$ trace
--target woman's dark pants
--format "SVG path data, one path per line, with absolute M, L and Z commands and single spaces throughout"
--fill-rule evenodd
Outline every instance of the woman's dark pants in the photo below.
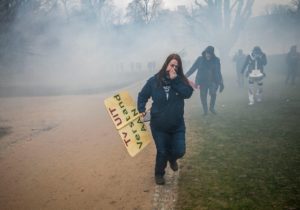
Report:
M 214 109 L 215 104 L 216 100 L 218 85 L 214 83 L 210 83 L 212 84 L 204 84 L 200 85 L 200 97 L 204 113 L 207 113 L 208 111 L 207 98 L 209 92 L 210 98 L 210 109 Z
M 185 126 L 184 121 L 181 125 L 176 128 L 169 131 L 162 131 L 161 129 L 154 127 L 156 126 L 151 125 L 152 136 L 153 136 L 156 146 L 157 151 L 156 158 L 155 171 L 155 175 L 162 176 L 165 174 L 165 170 L 168 161 L 173 162 L 180 158 L 184 156 L 185 152 Z

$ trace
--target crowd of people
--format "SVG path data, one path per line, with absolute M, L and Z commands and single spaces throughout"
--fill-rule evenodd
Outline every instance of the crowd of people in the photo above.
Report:
M 233 56 L 233 62 L 235 62 L 237 81 L 239 87 L 244 87 L 244 77 L 248 78 L 248 87 L 249 105 L 253 105 L 256 102 L 262 102 L 263 85 L 263 81 L 267 74 L 264 72 L 264 68 L 267 64 L 267 58 L 266 54 L 262 51 L 260 47 L 256 46 L 249 55 L 245 55 L 242 49 L 239 49 L 237 53 Z M 300 66 L 300 54 L 297 50 L 297 46 L 291 46 L 290 50 L 287 54 L 285 59 L 286 63 L 286 77 L 285 84 L 294 86 L 296 83 L 296 78 L 297 78 Z
M 224 89 L 224 84 L 221 69 L 220 59 L 215 54 L 214 46 L 208 46 L 196 60 L 189 70 L 184 74 L 180 55 L 176 54 L 172 54 L 168 56 L 161 69 L 153 76 L 149 79 L 138 94 L 138 110 L 144 116 L 146 116 L 146 105 L 150 98 L 152 99 L 152 106 L 150 112 L 150 126 L 152 134 L 157 150 L 155 168 L 155 183 L 162 186 L 165 182 L 164 176 L 168 161 L 173 171 L 177 171 L 178 167 L 177 160 L 185 155 L 185 133 L 184 110 L 184 100 L 190 98 L 194 89 L 200 89 L 200 98 L 203 110 L 203 115 L 206 116 L 209 112 L 216 116 L 217 113 L 215 107 L 218 90 L 221 93 Z M 251 52 L 247 55 L 240 49 L 233 58 L 236 65 L 237 80 L 239 87 L 244 87 L 244 78 L 248 79 L 248 97 L 250 106 L 262 102 L 263 82 L 266 76 L 264 69 L 267 64 L 267 56 L 259 46 L 255 46 Z M 292 46 L 289 53 L 286 56 L 287 71 L 286 84 L 295 84 L 300 62 L 300 55 L 297 51 L 296 46 Z M 196 73 L 195 83 L 187 78 L 194 73 Z M 208 96 L 210 96 L 209 106 L 208 104 Z

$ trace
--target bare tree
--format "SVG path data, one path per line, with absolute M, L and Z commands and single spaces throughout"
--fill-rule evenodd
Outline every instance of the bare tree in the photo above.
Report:
M 235 1 L 227 0 L 204 0 L 205 3 L 201 3 L 197 0 L 195 0 L 195 4 L 197 7 L 197 11 L 193 17 L 200 23 L 203 28 L 203 32 L 207 34 L 206 38 L 215 44 L 217 48 L 219 48 L 222 57 L 227 57 L 231 49 L 234 45 L 238 39 L 241 32 L 243 28 L 246 24 L 252 13 L 252 8 L 255 0 L 233 0 Z
M 150 23 L 158 16 L 160 8 L 161 8 L 162 0 L 134 0 L 128 4 L 127 11 L 127 16 L 131 22 L 141 24 L 148 24 Z
M 270 21 L 274 23 L 272 24 L 285 24 L 283 25 L 289 24 L 287 25 L 293 24 L 297 27 L 299 28 L 300 12 L 300 0 L 294 0 L 289 4 L 274 4 L 268 5 L 265 9 L 265 14 L 270 17 Z
M 110 25 L 112 25 L 115 20 L 113 19 L 117 19 L 116 9 L 114 5 L 112 0 L 81 0 L 81 3 L 83 11 L 89 18 L 94 20 L 95 21 L 103 27 L 107 27 Z
M 290 42 L 292 39 L 294 43 L 299 43 L 300 31 L 300 27 L 299 23 L 300 19 L 300 0 L 294 0 L 289 4 L 272 4 L 267 7 L 266 8 L 265 12 L 268 22 L 267 22 L 269 30 L 272 30 L 273 34 L 282 34 L 286 32 L 291 35 L 292 35 L 293 38 L 289 38 Z
M 106 0 L 81 0 L 81 4 L 82 10 L 85 15 L 90 17 L 91 18 L 96 19 L 94 20 L 100 19 L 100 16 L 101 10 Z
M 40 12 L 44 14 L 48 14 L 58 7 L 58 1 L 60 0 L 1 0 L 0 3 L 0 20 L 1 22 L 14 20 L 15 19 L 17 15 L 21 18 L 29 14 Z M 68 1 L 66 0 L 62 0 L 62 2 L 64 1 Z
M 47 15 L 54 11 L 63 3 L 67 4 L 67 0 L 2 0 L 0 2 L 0 59 L 5 60 L 8 64 L 9 59 L 21 55 L 31 55 L 36 54 L 31 51 L 32 40 L 30 35 L 29 37 L 30 32 L 33 36 L 36 32 L 40 32 L 43 28 L 48 19 Z M 25 36 L 21 31 L 24 30 L 28 25 L 31 29 L 26 30 Z M 24 58 L 26 56 L 20 56 L 20 58 Z
M 145 0 L 143 1 L 144 3 L 143 7 L 145 19 L 147 24 L 151 22 L 155 17 L 157 17 L 159 11 L 158 11 L 160 7 L 162 2 L 161 1 L 161 0 Z
M 290 10 L 290 6 L 288 5 L 274 4 L 270 4 L 272 5 L 267 5 L 265 9 L 265 15 L 270 16 L 278 15 L 282 15 L 284 16 L 288 15 Z
M 15 17 L 17 13 L 18 8 L 22 5 L 23 1 L 24 0 L 1 0 L 0 3 L 0 21 L 3 22 L 12 21 Z
M 113 1 L 106 1 L 102 7 L 101 9 L 100 18 L 101 24 L 104 28 L 108 29 L 109 28 L 117 22 L 119 21 L 120 15 L 117 10 L 114 4 L 113 5 Z
M 142 3 L 141 0 L 134 0 L 128 4 L 127 9 L 127 16 L 130 22 L 134 23 L 135 24 L 140 24 L 144 22 L 143 15 L 142 7 Z
M 66 16 L 68 21 L 69 21 L 70 16 L 68 8 L 68 0 L 61 0 L 61 1 L 63 5 Z

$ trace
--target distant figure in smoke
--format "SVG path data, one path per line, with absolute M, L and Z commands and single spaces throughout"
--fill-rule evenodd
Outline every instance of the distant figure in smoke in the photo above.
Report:
M 190 98 L 193 92 L 193 90 L 183 73 L 182 62 L 180 56 L 176 54 L 170 54 L 159 72 L 149 79 L 138 95 L 138 109 L 145 117 L 145 106 L 151 96 L 152 100 L 151 115 L 150 125 L 152 133 L 157 149 L 155 171 L 155 178 L 156 184 L 161 185 L 165 184 L 164 175 L 168 160 L 173 171 L 178 171 L 177 159 L 181 158 L 185 153 L 185 133 L 184 110 L 184 99 Z
M 147 67 L 148 67 L 148 71 L 153 72 L 155 70 L 156 66 L 156 65 L 155 61 L 150 61 L 152 62 L 148 62 Z
M 247 57 L 241 72 L 243 75 L 247 67 L 246 77 L 248 77 L 249 86 L 248 91 L 249 101 L 249 105 L 253 105 L 255 101 L 260 102 L 262 101 L 263 85 L 263 78 L 266 76 L 264 72 L 264 67 L 267 63 L 267 59 L 265 53 L 263 53 L 260 47 L 256 46 L 257 47 L 254 47 L 251 53 Z M 258 87 L 256 89 L 256 83 Z
M 236 70 L 238 86 L 241 87 L 245 86 L 244 85 L 244 76 L 241 72 L 242 69 L 246 59 L 246 55 L 244 54 L 242 49 L 239 49 L 237 53 L 235 54 L 233 58 L 233 62 L 237 63 L 236 64 Z
M 294 85 L 295 85 L 295 83 L 300 64 L 300 53 L 298 52 L 297 51 L 297 46 L 293 45 L 295 46 L 292 46 L 289 52 L 286 57 L 287 69 L 287 75 L 285 83 L 288 84 L 291 80 L 291 84 Z
M 208 92 L 210 95 L 210 106 L 209 110 L 214 114 L 216 114 L 215 107 L 218 87 L 221 93 L 224 89 L 223 80 L 221 72 L 221 67 L 219 58 L 215 55 L 214 51 L 214 47 L 209 46 L 202 52 L 202 56 L 198 57 L 197 59 L 190 69 L 186 74 L 187 78 L 191 75 L 197 70 L 196 78 L 195 81 L 196 85 L 200 87 L 200 96 L 203 109 L 204 113 L 204 116 L 208 114 L 208 109 L 207 100 Z

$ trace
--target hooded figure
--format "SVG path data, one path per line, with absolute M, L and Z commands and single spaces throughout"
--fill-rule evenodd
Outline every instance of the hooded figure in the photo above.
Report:
M 252 51 L 246 58 L 246 60 L 241 71 L 241 72 L 243 75 L 246 69 L 247 69 L 246 74 L 247 78 L 251 72 L 256 69 L 259 69 L 263 75 L 264 73 L 264 67 L 267 63 L 267 59 L 265 53 L 263 53 L 260 47 L 256 46 L 257 47 L 254 47 Z
M 253 105 L 255 101 L 260 102 L 262 101 L 263 83 L 263 78 L 265 77 L 264 68 L 264 67 L 267 63 L 267 59 L 265 53 L 263 53 L 260 47 L 256 46 L 257 47 L 254 47 L 251 53 L 246 58 L 246 60 L 243 67 L 241 71 L 243 75 L 246 69 L 247 69 L 246 73 L 246 77 L 248 77 L 249 89 L 248 87 L 249 105 Z M 256 83 L 257 85 L 259 87 L 256 87 Z
M 200 96 L 203 109 L 205 115 L 207 115 L 208 111 L 207 98 L 209 92 L 211 98 L 210 101 L 210 106 L 209 110 L 214 114 L 216 114 L 215 107 L 217 93 L 218 87 L 221 93 L 224 88 L 222 75 L 221 70 L 220 59 L 215 55 L 214 51 L 214 47 L 209 46 L 202 52 L 202 56 L 199 56 L 195 62 L 189 70 L 185 75 L 188 77 L 194 73 L 197 69 L 197 72 L 195 82 L 198 87 L 200 87 Z

